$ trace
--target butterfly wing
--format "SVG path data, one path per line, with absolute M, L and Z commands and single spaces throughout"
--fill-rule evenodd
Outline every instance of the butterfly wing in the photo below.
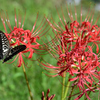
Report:
M 9 61 L 7 60 L 12 59 L 12 57 L 26 49 L 26 46 L 24 45 L 19 45 L 17 46 L 13 48 L 12 47 L 9 53 L 9 55 L 7 55 L 3 61 L 4 62 Z
M 10 45 L 8 40 L 5 34 L 1 31 L 0 32 L 0 60 L 4 58 L 8 53 L 10 48 Z

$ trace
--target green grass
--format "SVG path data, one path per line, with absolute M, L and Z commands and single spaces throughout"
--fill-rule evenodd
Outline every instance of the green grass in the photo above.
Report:
M 24 29 L 29 29 L 31 30 L 33 26 L 36 19 L 37 13 L 39 10 L 39 16 L 37 22 L 36 28 L 37 28 L 45 14 L 45 16 L 49 16 L 49 18 L 51 18 L 51 14 L 56 22 L 60 21 L 59 20 L 57 12 L 55 6 L 56 5 L 60 14 L 61 14 L 61 5 L 62 5 L 65 12 L 67 12 L 67 10 L 65 7 L 65 1 L 63 0 L 42 0 L 16 0 L 18 1 L 10 0 L 8 1 L 4 0 L 0 0 L 0 4 L 1 12 L 3 11 L 1 10 L 7 11 L 11 22 L 11 25 L 14 26 L 14 11 L 15 7 L 17 11 L 17 14 L 19 10 L 21 12 L 21 16 L 24 17 L 25 10 L 26 12 L 26 18 L 24 26 Z M 22 67 L 15 67 L 15 66 L 17 62 L 15 62 L 11 64 L 6 64 L 5 62 L 3 65 L 1 60 L 0 65 L 0 100 L 30 100 L 29 93 L 27 88 L 26 83 L 24 76 Z M 29 68 L 26 67 L 26 71 L 30 86 L 31 90 L 33 94 L 34 100 L 40 100 L 42 91 L 45 91 L 46 94 L 47 89 L 50 89 L 50 93 L 49 95 L 55 94 L 56 95 L 54 99 L 55 100 L 61 100 L 61 88 L 62 86 L 58 78 L 58 77 L 51 78 L 47 76 L 44 73 L 47 73 L 46 71 L 39 66 L 38 62 L 34 61 L 31 61 L 27 59 L 23 60 L 28 63 L 28 66 Z M 54 65 L 56 64 L 54 58 L 50 58 L 52 57 L 48 55 L 43 55 L 44 59 L 48 62 L 53 64 Z M 97 100 L 97 94 L 93 95 L 91 100 Z M 3 27 L 1 20 L 0 23 L 0 30 L 5 31 Z M 45 35 L 48 36 L 48 34 L 51 34 L 53 37 L 53 35 L 52 31 L 47 31 L 49 32 Z M 33 57 L 33 59 L 37 58 L 39 56 L 34 54 Z M 68 17 L 68 16 L 66 17 L 67 21 L 70 21 Z M 79 10 L 77 10 L 79 13 L 80 9 L 77 8 Z M 83 100 L 83 98 L 79 99 L 82 100 Z M 72 100 L 75 98 L 73 96 L 73 98 Z M 72 12 L 74 13 L 73 9 Z M 7 30 L 9 30 L 8 27 Z M 43 73 L 41 72 L 45 72 Z M 98 24 L 99 26 L 99 23 Z M 49 40 L 49 37 L 48 38 Z

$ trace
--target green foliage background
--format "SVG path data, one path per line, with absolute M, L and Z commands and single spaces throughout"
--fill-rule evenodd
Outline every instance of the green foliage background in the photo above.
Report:
M 57 12 L 55 7 L 56 5 L 60 14 L 61 12 L 61 5 L 66 13 L 67 11 L 65 1 L 66 0 L 16 0 L 18 1 L 12 0 L 8 0 L 10 1 L 4 0 L 0 0 L 0 8 L 2 13 L 3 9 L 5 11 L 7 11 L 11 22 L 11 25 L 14 26 L 14 11 L 15 7 L 18 13 L 20 10 L 22 18 L 24 15 L 26 10 L 26 18 L 24 26 L 24 29 L 29 29 L 31 30 L 33 26 L 36 19 L 37 13 L 38 12 L 39 12 L 39 16 L 36 26 L 37 28 L 45 14 L 45 16 L 49 16 L 50 19 L 52 14 L 55 21 L 58 22 L 59 20 Z M 30 100 L 30 99 L 23 72 L 22 67 L 19 67 L 19 68 L 15 66 L 17 62 L 15 62 L 11 64 L 2 63 L 2 60 L 0 63 L 0 100 Z M 28 79 L 30 84 L 31 90 L 33 94 L 34 100 L 40 100 L 42 91 L 46 92 L 48 88 L 50 89 L 50 93 L 49 95 L 55 94 L 56 95 L 54 99 L 55 100 L 60 100 L 61 98 L 61 88 L 62 86 L 60 80 L 59 82 L 60 77 L 57 77 L 51 78 L 45 75 L 44 73 L 48 73 L 46 71 L 39 66 L 38 62 L 34 61 L 31 61 L 27 59 L 24 59 L 24 60 L 28 65 L 29 68 L 26 67 L 26 71 Z M 56 65 L 56 61 L 48 55 L 43 55 L 44 59 L 54 65 Z M 90 97 L 93 98 L 90 100 L 97 100 L 97 96 L 94 94 Z M 0 23 L 0 30 L 5 31 L 3 27 L 1 20 Z M 53 37 L 53 32 L 51 31 L 47 31 L 49 32 L 45 35 L 48 36 L 48 34 L 51 34 Z M 80 15 L 80 6 L 78 6 L 77 9 L 77 13 L 79 12 Z M 32 59 L 34 59 L 38 57 L 38 55 L 34 54 Z M 82 3 L 83 6 L 88 3 L 87 2 L 87 1 L 84 3 Z M 94 20 L 96 20 L 95 18 L 94 16 Z M 75 98 L 74 96 L 72 100 Z M 8 27 L 7 30 L 9 30 Z M 80 99 L 83 100 L 83 98 Z M 97 16 L 96 14 L 95 16 Z M 73 10 L 72 11 L 73 13 Z M 68 20 L 69 22 L 69 19 Z M 99 23 L 98 24 L 99 26 Z

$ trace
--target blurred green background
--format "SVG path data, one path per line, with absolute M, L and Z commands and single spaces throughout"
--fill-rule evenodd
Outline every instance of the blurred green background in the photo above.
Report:
M 37 13 L 38 12 L 39 12 L 39 16 L 37 21 L 36 28 L 39 26 L 41 21 L 44 16 L 44 14 L 50 18 L 51 18 L 51 14 L 56 22 L 58 23 L 59 22 L 59 18 L 55 6 L 57 7 L 60 14 L 62 15 L 61 12 L 61 6 L 62 6 L 65 13 L 67 12 L 65 1 L 66 3 L 66 0 L 15 0 L 17 1 L 12 0 L 6 1 L 8 0 L 0 0 L 0 8 L 2 13 L 3 9 L 5 12 L 6 10 L 8 14 L 10 19 L 11 25 L 14 26 L 14 11 L 15 7 L 18 13 L 19 10 L 21 15 L 23 18 L 26 10 L 26 17 L 24 27 L 24 29 L 29 29 L 31 30 L 33 26 L 36 19 Z M 2 60 L 0 63 L 0 100 L 30 100 L 29 94 L 28 91 L 26 84 L 22 67 L 16 67 L 17 62 L 15 62 L 11 64 L 2 63 Z M 31 61 L 27 59 L 24 59 L 24 61 L 28 63 L 28 66 L 29 68 L 26 67 L 26 71 L 28 79 L 30 84 L 31 90 L 33 94 L 34 100 L 41 100 L 41 95 L 43 90 L 46 94 L 47 89 L 50 89 L 50 93 L 49 95 L 55 94 L 56 95 L 54 99 L 55 100 L 61 100 L 61 89 L 62 85 L 60 81 L 59 82 L 60 77 L 57 77 L 51 78 L 47 76 L 44 73 L 47 73 L 46 71 L 39 66 L 38 62 L 34 61 Z M 98 3 L 98 0 L 96 3 L 92 0 L 86 1 L 88 0 L 82 0 L 82 5 L 85 13 L 89 7 L 89 6 L 93 8 L 94 6 L 94 4 Z M 51 56 L 47 55 L 43 55 L 42 57 L 48 62 L 54 65 L 56 65 L 56 62 L 53 57 L 51 59 Z M 95 93 L 91 95 L 91 100 L 97 100 L 97 92 L 95 95 Z M 78 7 L 77 5 L 77 11 L 79 17 L 80 15 L 80 8 L 81 4 L 80 3 Z M 5 31 L 3 27 L 1 20 L 0 23 L 0 30 Z M 53 37 L 53 33 L 52 31 L 48 31 L 46 35 L 47 37 L 50 33 Z M 94 22 L 97 18 L 97 14 L 98 15 L 95 10 Z M 34 54 L 32 59 L 34 60 L 34 59 L 38 57 L 38 55 L 36 54 Z M 66 20 L 70 22 L 70 21 L 67 15 Z M 73 4 L 72 6 L 72 12 L 74 12 Z M 82 98 L 79 100 L 83 100 L 83 96 Z M 96 23 L 99 25 L 100 25 L 100 23 Z M 7 29 L 9 32 L 8 26 Z M 75 98 L 74 96 L 72 100 Z M 9 62 L 12 61 L 11 59 Z M 89 3 L 92 2 L 92 4 Z M 41 72 L 45 72 L 43 73 Z

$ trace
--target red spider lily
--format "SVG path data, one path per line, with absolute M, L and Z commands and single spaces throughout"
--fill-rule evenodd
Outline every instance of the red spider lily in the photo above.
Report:
M 47 24 L 45 27 L 46 21 L 45 19 L 44 21 L 44 17 L 42 20 L 38 28 L 35 30 L 36 22 L 37 22 L 38 14 L 37 15 L 36 20 L 31 31 L 29 30 L 24 30 L 23 28 L 25 19 L 25 15 L 24 18 L 23 23 L 21 23 L 21 17 L 19 14 L 19 19 L 17 19 L 16 14 L 16 10 L 15 13 L 15 25 L 12 29 L 9 18 L 7 13 L 6 12 L 7 16 L 7 18 L 3 12 L 1 15 L 1 20 L 2 22 L 6 33 L 5 34 L 7 37 L 9 41 L 11 46 L 14 46 L 22 44 L 26 46 L 26 50 L 22 52 L 19 53 L 14 60 L 15 61 L 18 56 L 18 67 L 20 67 L 22 63 L 23 61 L 24 63 L 22 55 L 24 55 L 26 57 L 24 54 L 28 52 L 30 52 L 29 56 L 26 58 L 32 58 L 32 56 L 35 51 L 35 49 L 39 49 L 40 44 L 36 41 L 39 40 L 41 36 L 45 34 L 48 29 L 47 28 Z M 6 27 L 5 20 L 10 30 L 10 32 L 9 34 Z M 17 24 L 18 22 L 18 26 Z M 46 28 L 46 32 L 45 30 Z
M 42 95 L 41 100 L 53 100 L 53 97 L 54 99 L 55 95 L 53 95 L 49 97 L 48 95 L 50 91 L 50 89 L 48 89 L 47 92 L 46 97 L 44 97 L 44 92 L 42 92 Z M 46 98 L 47 99 L 45 99 L 45 98 Z
M 52 19 L 54 24 L 52 24 L 46 17 L 46 19 L 49 24 L 53 29 L 54 34 L 56 34 L 55 37 L 55 39 L 53 39 L 47 44 L 45 44 L 46 48 L 49 48 L 48 50 L 51 55 L 55 58 L 57 59 L 57 66 L 54 66 L 46 62 L 41 62 L 41 64 L 45 67 L 43 68 L 50 71 L 48 72 L 55 73 L 57 74 L 55 75 L 51 75 L 54 77 L 59 75 L 60 76 L 64 77 L 64 73 L 70 73 L 68 74 L 72 77 L 68 80 L 71 82 L 72 81 L 76 83 L 77 84 L 74 84 L 78 86 L 80 91 L 82 91 L 83 94 L 81 95 L 85 94 L 88 99 L 90 99 L 87 93 L 86 89 L 88 89 L 88 91 L 94 91 L 92 90 L 95 86 L 95 83 L 98 89 L 100 77 L 100 71 L 97 69 L 100 68 L 99 56 L 97 54 L 95 54 L 99 52 L 99 48 L 98 44 L 100 43 L 100 29 L 96 24 L 99 18 L 99 16 L 97 19 L 94 25 L 92 25 L 94 13 L 92 11 L 91 14 L 92 16 L 91 21 L 88 13 L 84 21 L 82 21 L 82 8 L 81 11 L 81 17 L 80 24 L 77 20 L 76 6 L 75 9 L 75 20 L 74 18 L 71 11 L 70 13 L 67 6 L 68 15 L 71 21 L 70 25 L 69 26 L 67 22 L 66 24 L 66 20 L 62 9 L 62 12 L 65 24 L 63 22 L 59 14 L 60 13 L 58 13 L 60 21 L 62 25 L 60 25 L 56 24 L 52 17 Z M 96 45 L 96 49 L 96 53 L 91 49 L 93 49 L 94 45 Z M 61 28 L 64 27 L 65 29 Z M 52 47 L 50 48 L 50 45 Z M 56 33 L 57 31 L 57 35 Z
M 62 19 L 59 14 L 58 9 L 57 11 L 59 18 L 60 21 L 59 24 L 61 23 L 61 25 L 56 24 L 56 23 L 53 19 L 52 17 L 52 20 L 54 24 L 53 24 L 49 21 L 50 20 L 46 18 L 46 19 L 49 24 L 53 29 L 54 31 L 60 34 L 62 34 L 60 35 L 64 38 L 64 42 L 66 42 L 65 45 L 67 42 L 71 42 L 77 40 L 74 38 L 81 38 L 81 42 L 84 44 L 90 43 L 93 42 L 93 47 L 95 43 L 96 47 L 97 46 L 96 50 L 98 54 L 99 49 L 98 44 L 99 42 L 100 44 L 100 37 L 99 32 L 100 34 L 100 28 L 96 25 L 100 17 L 99 17 L 100 15 L 98 15 L 97 19 L 93 25 L 93 21 L 94 14 L 93 10 L 90 14 L 89 12 L 90 12 L 89 10 L 84 21 L 82 21 L 82 8 L 81 10 L 80 23 L 77 21 L 78 17 L 77 19 L 76 5 L 75 8 L 75 15 L 76 16 L 72 15 L 71 9 L 69 13 L 69 11 L 67 6 L 66 5 L 68 14 L 67 20 L 69 16 L 70 21 L 71 21 L 69 25 L 69 21 L 67 24 L 64 14 L 63 9 L 62 10 L 62 15 L 64 20 L 62 20 Z M 92 18 L 90 17 L 91 15 L 92 17 Z M 68 38 L 68 40 L 65 39 Z M 75 16 L 75 20 L 74 18 Z M 64 24 L 63 22 L 64 21 Z

